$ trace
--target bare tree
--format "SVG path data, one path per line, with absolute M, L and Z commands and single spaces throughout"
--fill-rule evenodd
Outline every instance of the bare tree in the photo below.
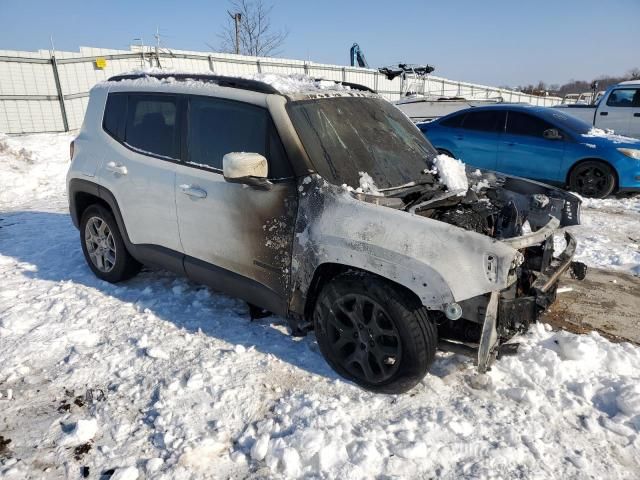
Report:
M 262 0 L 229 0 L 229 7 L 230 17 L 219 36 L 222 51 L 235 54 L 236 30 L 236 22 L 232 17 L 237 13 L 241 14 L 239 25 L 239 54 L 255 56 L 273 56 L 278 54 L 288 35 L 288 30 L 275 30 L 272 26 L 270 18 L 273 6 L 264 4 Z

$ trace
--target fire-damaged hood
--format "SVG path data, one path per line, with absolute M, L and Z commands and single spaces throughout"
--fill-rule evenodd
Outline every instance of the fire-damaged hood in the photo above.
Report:
M 410 186 L 403 192 L 385 192 L 374 195 L 363 194 L 330 184 L 316 174 L 300 180 L 300 203 L 295 235 L 292 271 L 292 286 L 304 295 L 314 270 L 324 262 L 350 266 L 381 275 L 409 288 L 430 308 L 441 309 L 444 305 L 506 288 L 510 283 L 510 273 L 522 259 L 519 249 L 545 240 L 557 227 L 579 224 L 580 199 L 564 191 L 539 183 L 486 171 L 474 170 L 468 174 L 469 188 L 460 195 L 449 192 L 437 179 L 431 183 Z
M 581 200 L 573 194 L 542 183 L 485 170 L 473 169 L 467 172 L 468 185 L 462 190 L 451 190 L 438 181 L 437 174 L 432 181 L 417 185 L 408 184 L 404 189 L 392 189 L 372 195 L 364 193 L 357 196 L 361 200 L 405 211 L 451 224 L 469 230 L 502 240 L 508 240 L 524 234 L 532 233 L 546 226 L 552 225 L 556 228 L 579 224 L 580 208 Z

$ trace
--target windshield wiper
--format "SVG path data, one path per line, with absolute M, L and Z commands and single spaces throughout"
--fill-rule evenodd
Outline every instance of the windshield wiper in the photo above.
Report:
M 435 183 L 432 179 L 428 181 L 418 182 L 411 182 L 404 184 L 386 188 L 382 188 L 378 189 L 379 192 L 385 194 L 386 197 L 388 192 L 394 195 L 398 193 L 402 193 L 402 191 L 410 189 L 420 189 L 420 187 L 427 185 L 432 185 Z
M 408 183 L 392 187 L 378 189 L 379 192 L 384 192 L 397 190 L 415 186 L 420 184 L 414 182 L 410 182 Z

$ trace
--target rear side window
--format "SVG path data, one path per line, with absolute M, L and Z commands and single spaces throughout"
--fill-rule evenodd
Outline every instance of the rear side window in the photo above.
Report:
M 635 95 L 638 90 L 634 89 L 616 89 L 611 92 L 607 100 L 607 105 L 614 107 L 632 107 Z
M 462 114 L 454 115 L 440 122 L 441 125 L 444 126 L 453 128 L 457 128 L 461 127 L 463 121 L 466 114 L 464 113 Z
M 513 134 L 539 137 L 543 137 L 543 132 L 548 129 L 556 127 L 541 119 L 525 113 L 520 112 L 510 111 L 508 115 L 507 126 L 507 133 Z
M 233 152 L 245 152 L 258 153 L 266 157 L 269 163 L 268 174 L 269 178 L 284 178 L 292 175 L 279 137 L 273 126 L 268 111 L 254 105 L 235 101 L 195 96 L 190 99 L 188 115 L 188 162 L 200 166 L 205 166 L 219 170 L 223 168 L 223 155 Z
M 179 158 L 177 118 L 177 100 L 175 96 L 167 95 L 129 94 L 128 99 L 127 118 L 125 136 L 125 143 L 130 146 L 142 152 L 175 159 Z
M 464 129 L 490 132 L 502 132 L 504 128 L 505 116 L 505 112 L 500 110 L 483 110 L 481 111 L 470 111 L 465 117 L 462 126 Z
M 126 94 L 109 94 L 104 112 L 103 125 L 104 130 L 117 140 L 124 143 L 124 135 L 126 122 L 127 96 Z

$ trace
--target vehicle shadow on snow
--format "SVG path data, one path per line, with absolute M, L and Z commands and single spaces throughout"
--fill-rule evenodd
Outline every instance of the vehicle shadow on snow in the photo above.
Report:
M 193 333 L 200 331 L 209 336 L 228 342 L 231 349 L 238 345 L 272 355 L 289 364 L 331 379 L 339 378 L 326 363 L 319 352 L 313 334 L 303 338 L 293 338 L 286 332 L 286 320 L 275 316 L 251 322 L 247 304 L 237 299 L 229 297 L 166 271 L 145 269 L 131 280 L 114 285 L 100 280 L 94 275 L 86 264 L 79 242 L 79 235 L 68 214 L 32 211 L 0 213 L 0 254 L 15 259 L 22 274 L 28 278 L 54 282 L 70 282 L 98 290 L 103 294 L 134 305 L 141 312 L 148 311 L 157 317 Z
M 247 304 L 240 300 L 230 297 L 166 271 L 145 269 L 131 280 L 114 285 L 98 279 L 87 266 L 80 247 L 78 230 L 74 227 L 68 214 L 36 211 L 0 213 L 0 254 L 15 259 L 22 274 L 28 278 L 54 282 L 70 282 L 97 290 L 105 295 L 133 305 L 141 312 L 148 311 L 160 319 L 169 322 L 192 333 L 201 332 L 212 337 L 228 342 L 231 349 L 238 345 L 272 355 L 291 365 L 330 379 L 340 378 L 323 359 L 313 335 L 302 338 L 294 338 L 287 333 L 285 319 L 275 316 L 251 322 Z M 433 376 L 444 377 L 461 367 L 462 358 L 438 356 L 430 371 Z

